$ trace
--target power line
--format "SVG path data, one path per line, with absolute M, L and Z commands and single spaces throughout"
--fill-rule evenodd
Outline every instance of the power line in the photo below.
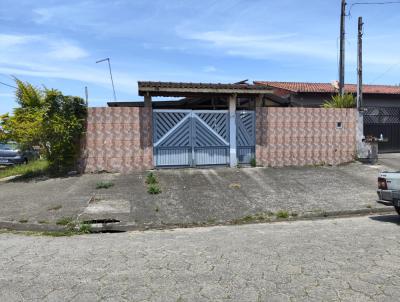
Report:
M 348 16 L 351 16 L 351 11 L 354 6 L 359 5 L 385 5 L 396 4 L 400 4 L 400 1 L 383 1 L 379 2 L 355 2 L 350 5 Z
M 396 67 L 400 65 L 400 62 L 398 62 L 392 65 L 385 71 L 377 77 L 371 82 L 370 83 L 370 84 L 374 84 L 377 80 L 381 78 L 386 74 L 391 71 L 394 67 Z
M 1 84 L 5 86 L 11 87 L 12 88 L 17 89 L 17 87 L 11 85 L 0 81 L 0 85 Z

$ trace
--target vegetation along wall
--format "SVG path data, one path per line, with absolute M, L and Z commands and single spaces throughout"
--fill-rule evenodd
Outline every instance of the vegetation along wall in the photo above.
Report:
M 316 165 L 325 164 L 336 165 L 354 160 L 356 152 L 356 131 L 357 113 L 356 109 L 335 109 L 313 108 L 286 108 L 258 107 L 256 113 L 256 160 L 258 165 L 274 167 Z
M 128 172 L 145 170 L 153 168 L 152 129 L 152 112 L 151 108 L 126 107 L 105 107 L 103 108 L 88 108 L 87 129 L 85 139 L 83 146 L 82 159 L 84 172 L 96 172 L 103 171 L 128 173 Z

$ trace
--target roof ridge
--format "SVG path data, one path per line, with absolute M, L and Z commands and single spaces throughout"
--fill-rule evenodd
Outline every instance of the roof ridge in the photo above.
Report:
M 330 82 L 315 82 L 289 81 L 276 81 L 256 80 L 252 82 L 255 83 L 271 83 L 290 84 L 302 84 L 321 85 L 332 85 L 332 83 Z M 400 90 L 400 86 L 399 85 L 389 84 L 363 84 L 363 86 L 377 86 L 388 87 L 399 88 Z M 355 83 L 345 83 L 345 85 L 358 85 Z

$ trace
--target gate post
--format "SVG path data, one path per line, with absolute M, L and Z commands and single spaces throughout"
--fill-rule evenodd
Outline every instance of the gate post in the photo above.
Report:
M 237 165 L 237 153 L 236 132 L 236 104 L 237 98 L 236 94 L 229 96 L 228 100 L 229 104 L 229 117 L 230 149 L 230 167 L 236 167 Z

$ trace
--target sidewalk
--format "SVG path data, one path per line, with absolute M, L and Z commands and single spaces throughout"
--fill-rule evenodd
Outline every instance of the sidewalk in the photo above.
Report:
M 74 177 L 38 180 L 27 182 L 0 182 L 0 222 L 24 224 L 28 225 L 53 226 L 62 218 L 80 219 L 80 221 L 91 220 L 113 219 L 140 229 L 177 226 L 211 224 L 240 223 L 291 217 L 300 218 L 305 216 L 320 217 L 332 215 L 368 213 L 393 210 L 376 204 L 376 179 L 378 172 L 384 168 L 380 166 L 369 166 L 358 163 L 353 163 L 345 166 L 328 167 L 280 168 L 254 168 L 232 169 L 225 168 L 207 169 L 183 169 L 155 171 L 163 193 L 157 195 L 148 195 L 145 183 L 146 173 L 136 173 L 128 175 L 110 174 L 91 174 Z M 96 189 L 96 185 L 102 181 L 112 182 L 113 186 L 107 189 Z

